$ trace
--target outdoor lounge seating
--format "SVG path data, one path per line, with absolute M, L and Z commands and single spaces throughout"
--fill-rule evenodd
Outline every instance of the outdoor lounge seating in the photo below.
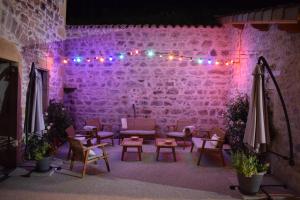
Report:
M 74 138 L 82 142 L 82 144 L 86 146 L 90 146 L 92 145 L 92 141 L 91 141 L 94 137 L 93 133 L 91 131 L 85 130 L 75 130 L 73 126 L 74 125 L 71 125 L 65 130 L 67 134 L 68 137 Z M 71 147 L 69 144 L 69 149 L 67 158 L 68 160 L 70 159 L 71 151 Z
M 191 126 L 192 124 L 193 123 L 188 120 L 177 120 L 176 125 L 168 125 L 167 128 L 168 128 L 167 137 L 169 137 L 177 139 L 183 140 L 184 144 L 183 148 L 185 149 L 186 145 L 186 142 L 191 135 L 194 130 L 192 130 L 190 129 L 195 127 Z M 187 128 L 190 127 L 192 128 Z
M 223 155 L 223 146 L 225 134 L 225 132 L 219 128 L 215 128 L 208 132 L 208 138 L 204 138 L 192 137 L 192 146 L 190 151 L 192 152 L 194 147 L 200 152 L 199 157 L 197 163 L 197 165 L 200 165 L 200 163 L 202 156 L 204 152 L 214 152 L 220 155 L 222 162 L 223 166 L 225 166 L 225 163 Z
M 137 136 L 141 137 L 145 139 L 154 139 L 156 135 L 156 123 L 154 119 L 148 118 L 127 118 L 125 124 L 124 123 L 124 119 L 123 121 L 122 128 L 120 132 L 120 139 L 127 137 L 133 136 Z
M 83 144 L 78 140 L 71 137 L 68 137 L 68 141 L 69 141 L 72 152 L 71 158 L 70 169 L 71 170 L 73 169 L 74 161 L 79 161 L 84 163 L 83 169 L 82 172 L 82 177 L 84 177 L 86 170 L 87 164 L 93 162 L 97 164 L 97 161 L 100 159 L 104 159 L 106 165 L 107 171 L 110 171 L 110 169 L 108 161 L 108 157 L 106 152 L 104 148 L 106 145 L 106 143 L 99 144 L 87 147 L 83 146 Z M 102 154 L 97 154 L 93 151 L 92 150 L 96 148 L 100 148 L 102 150 Z
M 112 145 L 114 145 L 114 133 L 112 131 L 112 125 L 108 124 L 101 123 L 101 120 L 98 118 L 93 118 L 95 119 L 90 119 L 86 120 L 86 126 L 83 128 L 87 130 L 93 130 L 91 129 L 96 128 L 97 135 L 96 133 L 97 140 L 97 143 L 99 143 L 104 139 L 111 139 Z

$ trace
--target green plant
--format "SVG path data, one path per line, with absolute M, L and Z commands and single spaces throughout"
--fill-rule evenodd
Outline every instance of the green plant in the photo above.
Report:
M 246 126 L 247 119 L 249 107 L 248 97 L 247 94 L 245 94 L 239 93 L 235 98 L 231 99 L 227 105 L 227 111 L 225 115 L 226 123 L 226 130 L 227 140 L 233 150 L 234 151 L 238 151 L 243 149 L 243 139 Z
M 46 115 L 46 119 L 45 119 L 49 133 L 49 139 L 52 144 L 54 144 L 54 146 L 58 146 L 60 144 L 65 142 L 67 138 L 65 131 L 66 128 L 73 124 L 73 121 L 69 113 L 62 103 L 56 101 L 52 99 L 49 104 Z
M 267 163 L 263 163 L 259 162 L 259 160 L 256 155 L 252 154 L 246 154 L 245 152 L 239 151 L 237 151 L 232 153 L 232 163 L 234 167 L 238 172 L 246 177 L 252 177 L 252 176 L 262 172 L 266 172 L 268 170 L 269 166 L 269 164 Z
M 45 132 L 43 136 L 36 135 L 38 134 L 33 134 L 29 136 L 28 144 L 28 149 L 27 156 L 29 159 L 40 160 L 51 155 L 52 146 L 49 143 L 47 137 L 49 136 Z

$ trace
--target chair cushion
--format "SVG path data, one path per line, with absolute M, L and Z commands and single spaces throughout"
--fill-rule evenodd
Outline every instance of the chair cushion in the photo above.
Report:
M 210 141 L 211 145 L 215 147 L 213 148 L 216 148 L 218 144 L 218 141 Z M 220 138 L 218 135 L 214 134 L 213 135 L 211 138 L 213 140 L 219 140 Z
M 169 132 L 168 131 L 167 136 L 176 137 L 184 137 L 185 135 L 185 133 L 183 132 Z
M 82 128 L 87 131 L 91 131 L 96 128 L 98 127 L 94 126 L 91 126 L 87 125 Z
M 203 140 L 200 138 L 193 137 L 192 140 L 193 143 L 197 149 L 198 149 L 202 148 Z M 205 146 L 204 148 L 209 149 L 215 149 L 215 145 L 214 147 L 211 142 L 207 142 L 206 141 Z
M 105 131 L 100 131 L 96 133 L 98 134 L 97 135 L 101 137 L 109 137 L 114 135 L 114 133 L 113 132 Z
M 76 136 L 74 138 L 81 141 L 82 142 L 86 140 L 86 138 L 84 137 L 74 135 Z
M 155 130 L 124 130 L 119 132 L 121 133 L 119 134 L 134 135 L 154 135 L 156 133 Z
M 88 161 L 89 160 L 99 159 L 101 156 L 102 154 L 103 156 L 103 152 L 101 148 L 92 148 L 94 149 L 90 149 L 88 157 Z

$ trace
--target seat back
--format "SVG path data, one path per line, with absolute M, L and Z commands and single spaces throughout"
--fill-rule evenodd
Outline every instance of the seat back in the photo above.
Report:
M 84 161 L 84 148 L 81 142 L 78 140 L 74 138 L 70 137 L 68 137 L 68 140 L 70 147 L 72 151 L 72 160 Z
M 154 119 L 148 118 L 135 118 L 134 122 L 135 124 L 134 123 L 135 130 L 155 130 L 155 128 L 156 124 Z
M 148 118 L 127 118 L 127 130 L 155 130 L 156 126 L 156 123 L 154 119 Z
M 75 130 L 73 126 L 74 125 L 70 125 L 65 131 L 66 132 L 68 137 L 74 137 L 75 135 Z
M 98 118 L 94 118 L 86 120 L 86 122 L 85 122 L 87 126 L 94 126 L 98 129 L 96 130 L 99 131 L 102 129 L 101 124 L 101 120 Z
M 180 131 L 179 132 L 183 131 L 183 130 L 186 126 L 190 126 L 193 125 L 191 121 L 190 120 L 180 119 L 181 120 L 177 120 L 176 129 L 176 131 Z
M 210 137 L 212 137 L 214 133 L 215 134 L 219 137 L 219 139 L 218 143 L 216 147 L 218 148 L 222 148 L 224 142 L 225 136 L 225 131 L 220 128 L 214 128 L 211 130 Z
M 134 130 L 135 128 L 135 119 L 133 118 L 127 118 L 127 129 L 130 130 Z

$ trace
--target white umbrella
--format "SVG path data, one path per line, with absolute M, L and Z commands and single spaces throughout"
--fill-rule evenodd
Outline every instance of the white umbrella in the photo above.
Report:
M 248 114 L 246 127 L 243 141 L 247 146 L 251 147 L 254 151 L 258 152 L 262 152 L 266 151 L 266 146 L 269 142 L 269 129 L 268 124 L 267 111 L 264 94 L 263 79 L 264 74 L 263 65 L 257 64 L 254 70 L 253 75 L 253 80 L 249 110 Z

